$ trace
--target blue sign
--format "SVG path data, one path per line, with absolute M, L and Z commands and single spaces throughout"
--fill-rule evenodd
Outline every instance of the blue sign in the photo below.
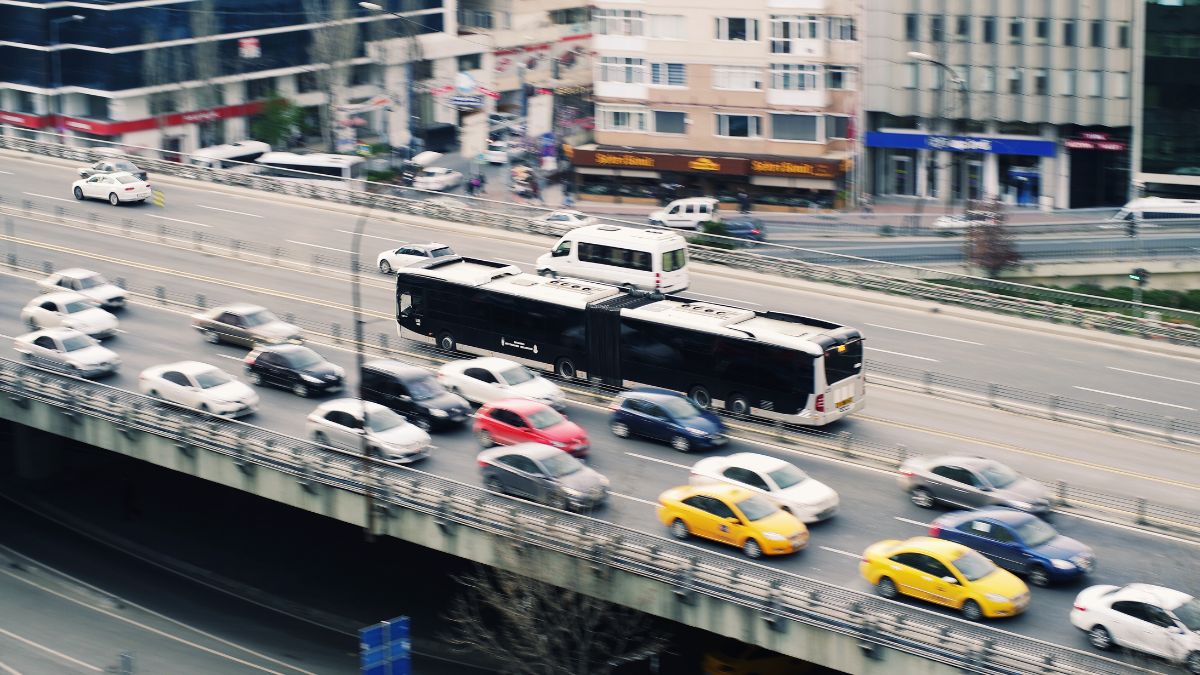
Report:
M 1057 145 L 1054 141 L 1027 139 L 1013 139 L 978 136 L 950 136 L 913 133 L 905 133 L 870 131 L 866 134 L 865 142 L 867 147 L 1001 154 L 1051 157 L 1056 154 Z
M 360 630 L 360 670 L 363 675 L 411 675 L 411 644 L 409 630 L 409 618 L 403 616 L 392 620 L 378 623 Z

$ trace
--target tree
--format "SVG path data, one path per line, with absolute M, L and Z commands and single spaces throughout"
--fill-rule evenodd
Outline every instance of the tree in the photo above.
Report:
M 267 143 L 276 148 L 285 147 L 300 123 L 301 111 L 290 100 L 273 93 L 264 103 L 262 110 L 254 119 L 251 126 L 251 133 L 252 137 Z
M 969 202 L 966 217 L 967 228 L 964 253 L 967 263 L 983 269 L 988 277 L 995 278 L 1002 270 L 1019 265 L 1021 258 L 1015 247 L 1012 236 L 1005 226 L 1006 216 L 1002 205 L 997 199 Z
M 618 665 L 645 659 L 662 651 L 667 643 L 667 637 L 654 631 L 649 615 L 507 571 L 482 567 L 474 573 L 457 578 L 465 590 L 451 604 L 445 616 L 452 625 L 447 640 L 459 649 L 479 652 L 501 662 L 507 675 L 607 675 Z

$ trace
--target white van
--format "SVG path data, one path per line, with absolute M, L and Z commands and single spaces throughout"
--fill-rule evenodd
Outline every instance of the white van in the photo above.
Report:
M 1138 220 L 1149 223 L 1157 221 L 1170 220 L 1193 219 L 1200 220 L 1200 200 L 1186 199 L 1175 199 L 1156 197 L 1146 197 L 1130 200 L 1112 219 L 1116 221 L 1125 221 Z
M 682 236 L 672 232 L 607 225 L 593 225 L 572 230 L 562 237 L 549 253 L 541 255 L 536 262 L 538 273 L 547 276 L 565 276 L 597 281 L 644 290 L 656 290 L 666 293 L 686 290 L 689 283 L 686 242 Z
M 669 203 L 665 208 L 652 212 L 649 217 L 649 225 L 686 229 L 697 229 L 701 223 L 708 221 L 719 221 L 720 217 L 718 213 L 719 203 L 718 199 L 707 197 L 695 197 L 675 200 Z

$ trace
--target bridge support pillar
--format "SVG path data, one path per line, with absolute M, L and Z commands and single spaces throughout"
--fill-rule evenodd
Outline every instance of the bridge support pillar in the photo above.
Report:
M 7 423 L 4 436 L 10 452 L 12 475 L 24 480 L 36 480 L 50 477 L 59 472 L 63 466 L 62 454 L 58 446 L 61 440 L 38 430 L 15 423 Z

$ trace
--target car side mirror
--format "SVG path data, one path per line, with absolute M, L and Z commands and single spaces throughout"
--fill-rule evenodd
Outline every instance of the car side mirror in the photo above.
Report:
M 983 492 L 988 492 L 992 491 L 992 487 L 990 486 L 985 485 L 976 486 Z
M 1185 629 L 1177 625 L 1173 625 L 1168 628 L 1168 632 L 1176 634 L 1186 634 Z
M 945 576 L 940 579 L 948 584 L 957 585 L 958 583 L 957 579 L 952 576 Z
M 726 522 L 733 524 L 740 524 L 740 519 L 735 516 L 730 516 L 725 518 Z
M 412 401 L 412 397 L 408 395 L 404 394 L 402 394 L 397 397 L 400 401 L 406 402 L 410 402 Z

